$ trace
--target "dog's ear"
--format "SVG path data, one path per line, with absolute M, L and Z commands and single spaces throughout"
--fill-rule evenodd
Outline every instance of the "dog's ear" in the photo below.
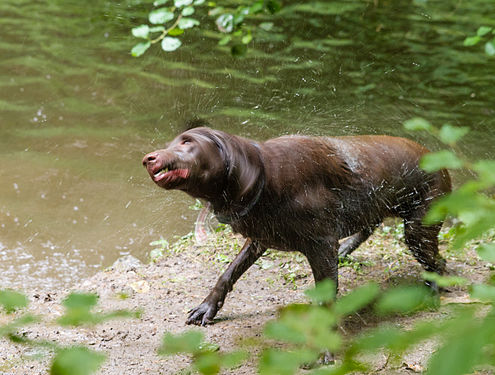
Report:
M 262 161 L 260 157 L 258 149 L 253 144 L 238 137 L 231 137 L 224 147 L 226 154 L 228 167 L 228 177 L 231 187 L 235 187 L 236 199 L 242 200 L 245 194 L 252 191 L 257 184 L 263 172 L 263 168 Z
M 228 195 L 237 201 L 242 201 L 245 195 L 253 190 L 264 172 L 264 168 L 258 147 L 252 141 L 220 131 L 211 129 L 205 129 L 200 132 L 216 144 L 224 161 L 227 183 L 226 187 Z
M 206 120 L 201 118 L 195 117 L 196 118 L 189 119 L 186 121 L 183 127 L 183 131 L 186 131 L 194 128 L 201 127 L 210 127 L 210 123 Z

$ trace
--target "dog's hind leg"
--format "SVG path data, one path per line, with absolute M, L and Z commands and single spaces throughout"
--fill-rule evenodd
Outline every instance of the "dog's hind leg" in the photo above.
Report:
M 346 239 L 339 245 L 338 254 L 338 258 L 343 258 L 349 255 L 356 249 L 364 242 L 368 239 L 375 230 L 376 226 L 372 226 L 366 228 L 359 232 L 354 234 Z

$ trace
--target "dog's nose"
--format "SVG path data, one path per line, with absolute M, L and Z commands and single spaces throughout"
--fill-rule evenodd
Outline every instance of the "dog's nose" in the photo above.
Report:
M 156 152 L 152 152 L 144 156 L 144 157 L 142 161 L 143 166 L 147 167 L 148 163 L 154 162 L 157 158 L 157 156 L 158 156 Z

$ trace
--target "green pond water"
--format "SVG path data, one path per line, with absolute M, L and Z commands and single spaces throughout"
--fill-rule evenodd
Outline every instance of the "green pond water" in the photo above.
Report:
M 473 130 L 460 147 L 466 157 L 494 157 L 495 60 L 484 54 L 482 45 L 466 48 L 461 42 L 481 25 L 493 25 L 493 1 L 376 1 L 352 0 L 345 1 L 285 2 L 283 11 L 272 19 L 276 29 L 258 36 L 244 59 L 231 58 L 226 47 L 216 46 L 221 36 L 208 18 L 201 18 L 203 29 L 186 32 L 181 49 L 168 54 L 154 47 L 138 60 L 128 53 L 136 41 L 130 34 L 130 29 L 146 21 L 151 1 L 1 0 L 0 11 L 0 287 L 26 288 L 68 286 L 128 253 L 146 261 L 151 242 L 161 236 L 170 241 L 191 231 L 197 212 L 187 208 L 195 202 L 182 193 L 159 191 L 140 164 L 144 154 L 162 146 L 181 130 L 184 120 L 197 115 L 206 118 L 217 128 L 260 140 L 287 133 L 337 135 L 375 133 L 409 136 L 436 150 L 438 142 L 423 134 L 405 134 L 401 123 L 417 115 L 437 124 L 449 123 L 470 126 Z

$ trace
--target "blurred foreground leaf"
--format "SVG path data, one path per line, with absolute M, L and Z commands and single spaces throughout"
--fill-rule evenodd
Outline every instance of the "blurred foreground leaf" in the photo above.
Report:
M 67 326 L 79 326 L 85 324 L 96 324 L 110 319 L 119 318 L 131 318 L 141 316 L 139 311 L 116 310 L 109 313 L 100 313 L 96 314 L 91 312 L 92 308 L 98 303 L 98 297 L 96 294 L 88 293 L 71 293 L 62 303 L 66 309 L 65 313 L 57 320 L 60 325 Z
M 409 286 L 401 286 L 386 291 L 376 304 L 376 311 L 380 314 L 403 313 L 410 313 L 421 309 L 430 308 L 438 305 L 438 297 L 434 296 L 431 291 L 427 287 Z
M 18 309 L 26 307 L 28 305 L 28 301 L 25 295 L 14 291 L 8 290 L 0 290 L 0 303 L 3 307 L 7 313 L 11 313 Z
M 283 351 L 275 349 L 268 349 L 262 352 L 259 365 L 258 370 L 261 375 L 292 375 L 297 371 L 302 364 L 311 362 L 317 360 L 317 354 L 310 351 Z
M 338 299 L 336 303 L 334 308 L 337 315 L 341 316 L 345 316 L 355 312 L 371 303 L 377 296 L 380 291 L 379 286 L 374 283 L 370 283 L 363 286 L 357 288 L 348 294 Z
M 330 302 L 335 299 L 336 290 L 335 283 L 328 279 L 326 279 L 316 284 L 314 288 L 309 289 L 304 292 L 312 301 L 314 303 L 321 303 Z
M 418 117 L 408 120 L 404 123 L 404 127 L 408 130 L 416 131 L 419 130 L 427 130 L 427 131 L 432 129 L 432 125 L 426 120 Z
M 456 276 L 443 276 L 436 273 L 430 272 L 423 272 L 422 275 L 423 279 L 434 282 L 440 287 L 458 286 L 462 286 L 468 284 L 468 280 L 464 278 Z
M 105 355 L 90 350 L 84 347 L 73 347 L 60 350 L 56 355 L 52 363 L 50 370 L 50 375 L 88 375 L 97 371 L 105 360 Z
M 162 344 L 158 351 L 159 354 L 166 355 L 182 353 L 191 353 L 199 350 L 204 337 L 203 333 L 198 331 L 191 330 L 178 335 L 174 335 L 170 333 L 166 333 L 162 340 Z
M 455 144 L 455 143 L 469 132 L 469 128 L 467 127 L 453 126 L 449 124 L 446 124 L 441 127 L 439 134 L 439 137 L 442 142 L 446 144 L 451 145 Z
M 463 167 L 463 161 L 450 151 L 446 150 L 441 151 L 429 153 L 424 155 L 420 162 L 420 167 L 428 172 L 434 172 L 444 168 L 451 169 L 457 169 Z
M 484 260 L 488 262 L 492 262 L 495 263 L 495 243 L 492 243 L 488 244 L 484 244 L 478 247 L 477 251 L 479 256 Z

